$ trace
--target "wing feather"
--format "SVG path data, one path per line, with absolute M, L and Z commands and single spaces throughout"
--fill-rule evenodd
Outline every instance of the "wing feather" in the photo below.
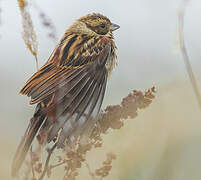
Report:
M 82 78 L 84 71 L 85 70 L 81 68 L 79 69 L 66 69 L 66 73 L 65 70 L 62 76 L 61 76 L 56 79 L 50 79 L 50 81 L 49 85 L 45 86 L 42 88 L 38 89 L 38 91 L 36 92 L 31 96 L 32 98 L 30 102 L 30 104 L 34 104 L 39 102 L 41 101 L 50 95 L 57 91 L 62 89 L 66 84 L 73 84 L 73 82 L 78 81 L 79 81 L 78 79 Z M 70 88 L 70 85 L 69 86 Z
M 45 80 L 50 76 L 57 72 L 57 70 L 55 66 L 56 65 L 54 65 L 50 63 L 49 63 L 47 64 L 46 64 L 38 71 L 28 80 L 20 92 L 21 94 L 26 95 L 36 86 L 41 82 Z
M 86 94 L 91 87 L 91 86 L 95 83 L 88 78 L 87 78 L 85 82 L 83 83 L 81 87 L 77 88 L 76 91 L 71 92 L 71 94 L 69 95 L 64 96 L 61 102 L 57 105 L 56 116 L 56 121 L 52 127 L 48 136 L 48 140 L 46 141 L 50 142 L 54 137 L 62 126 L 64 125 L 66 120 L 70 117 L 75 110 L 76 106 L 76 104 L 75 102 L 79 103 L 78 99 L 79 100 L 82 100 L 81 96 Z M 49 111 L 56 107 L 54 103 L 53 105 L 52 103 L 51 108 L 47 108 L 47 111 Z M 85 89 L 85 91 L 82 90 Z
M 97 120 L 98 116 L 98 114 L 100 110 L 103 100 L 105 94 L 106 84 L 107 78 L 105 74 L 105 77 L 104 82 L 99 95 L 96 101 L 93 101 L 97 103 L 96 104 L 94 107 L 92 112 L 85 122 L 80 128 L 82 130 L 78 130 L 81 132 L 80 135 L 81 139 L 80 140 L 81 143 L 85 143 L 87 140 L 87 139 L 91 134 L 94 126 Z M 79 134 L 79 132 L 76 132 L 76 134 Z
M 85 124 L 91 115 L 94 110 L 99 99 L 99 98 L 102 99 L 101 95 L 100 97 L 101 91 L 102 89 L 106 89 L 104 87 L 106 83 L 105 73 L 104 71 L 102 72 L 97 73 L 97 76 L 94 77 L 95 81 L 95 83 L 87 92 L 79 102 L 75 108 L 74 112 L 73 112 L 72 116 L 65 121 L 65 124 L 60 134 L 59 139 L 57 145 L 59 147 L 61 147 L 65 139 L 69 137 L 74 132 L 78 135 L 81 128 Z M 97 109 L 95 116 L 99 113 L 100 108 Z M 101 103 L 102 105 L 102 101 L 101 99 Z
M 93 91 L 93 88 L 95 88 L 96 82 L 94 78 L 92 77 L 90 77 L 86 79 L 82 86 L 77 87 L 69 93 L 67 97 L 65 96 L 62 100 L 57 106 L 56 119 L 57 119 L 55 123 L 50 131 L 48 138 L 48 142 L 52 140 L 59 130 L 65 123 L 68 119 L 72 117 L 75 112 L 77 108 L 82 102 L 86 95 Z M 62 118 L 62 117 L 66 117 L 67 118 Z M 90 97 L 89 95 L 88 99 Z M 55 107 L 54 105 L 53 107 Z

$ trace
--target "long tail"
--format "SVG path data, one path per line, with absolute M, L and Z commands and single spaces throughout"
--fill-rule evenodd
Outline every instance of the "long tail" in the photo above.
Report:
M 23 137 L 22 138 L 20 143 L 15 154 L 12 165 L 11 173 L 14 178 L 16 176 L 24 161 L 27 153 L 31 145 L 33 140 L 42 124 L 43 124 L 44 118 L 45 120 L 45 115 L 41 114 L 41 104 L 38 104 L 36 108 L 36 110 L 33 117 L 31 119 L 27 129 Z

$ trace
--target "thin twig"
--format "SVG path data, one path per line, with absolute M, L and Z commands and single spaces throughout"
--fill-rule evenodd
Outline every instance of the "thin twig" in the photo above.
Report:
M 33 165 L 34 167 L 33 156 L 32 146 L 31 145 L 30 152 L 31 164 L 31 168 L 33 179 L 37 179 L 35 177 L 35 173 L 34 169 Z
M 55 168 L 62 165 L 66 163 L 65 159 L 64 161 L 61 162 L 57 164 L 53 165 L 50 166 L 51 169 Z
M 34 55 L 36 62 L 36 69 L 38 72 L 39 68 L 38 59 L 37 55 L 38 54 Z
M 48 150 L 48 155 L 46 160 L 44 169 L 40 177 L 39 176 L 39 180 L 42 180 L 44 177 L 48 169 L 48 165 L 49 165 L 50 158 L 53 152 L 57 145 L 56 143 L 55 143 L 52 148 Z
M 88 163 L 85 162 L 85 164 L 88 170 L 90 177 L 91 175 L 92 180 L 96 180 L 96 176 L 95 175 L 91 170 Z
M 31 0 L 30 5 L 35 8 L 36 11 L 38 11 L 39 15 L 42 25 L 43 26 L 49 30 L 48 35 L 48 37 L 52 39 L 54 43 L 57 43 L 58 39 L 56 31 L 56 28 L 53 22 L 52 23 L 52 19 L 49 17 L 48 16 L 41 8 L 36 2 L 37 1 L 32 1 Z
M 35 58 L 36 62 L 36 67 L 38 71 L 38 60 L 37 56 L 38 52 L 38 45 L 36 33 L 35 34 L 33 23 L 29 12 L 26 7 L 28 6 L 28 1 L 26 0 L 17 0 L 21 14 L 22 18 L 22 23 L 23 29 L 22 36 L 25 43 L 28 49 L 32 54 Z
M 185 44 L 184 35 L 184 30 L 183 32 L 184 26 L 184 18 L 186 3 L 189 1 L 185 0 L 184 0 L 181 7 L 180 8 L 178 14 L 178 20 L 179 36 L 179 41 L 180 47 L 183 57 L 184 62 L 186 67 L 187 72 L 193 88 L 194 92 L 196 96 L 196 98 L 201 110 L 201 97 L 196 80 L 195 76 L 192 69 L 187 51 Z

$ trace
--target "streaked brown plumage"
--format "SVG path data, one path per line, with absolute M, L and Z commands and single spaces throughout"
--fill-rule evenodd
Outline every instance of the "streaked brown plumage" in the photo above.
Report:
M 19 145 L 12 164 L 12 175 L 15 176 L 19 170 L 24 160 L 32 142 L 37 133 L 45 133 L 47 143 L 51 142 L 58 135 L 57 143 L 57 148 L 61 148 L 64 144 L 72 141 L 79 136 L 87 136 L 95 123 L 96 119 L 101 107 L 105 92 L 106 84 L 108 77 L 116 63 L 116 47 L 113 40 L 113 31 L 119 28 L 119 26 L 111 23 L 108 18 L 100 14 L 90 14 L 75 21 L 67 30 L 45 65 L 38 70 L 26 83 L 20 93 L 31 98 L 30 104 L 37 104 L 35 112 L 25 133 Z

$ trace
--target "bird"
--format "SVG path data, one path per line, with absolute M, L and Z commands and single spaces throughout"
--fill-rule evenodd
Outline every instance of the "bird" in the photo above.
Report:
M 17 175 L 23 163 L 35 137 L 39 134 L 46 134 L 46 143 L 55 142 L 57 148 L 61 148 L 78 137 L 88 137 L 96 122 L 99 114 L 105 93 L 107 83 L 112 71 L 117 63 L 117 48 L 114 41 L 113 32 L 114 31 L 120 28 L 120 26 L 111 22 L 106 16 L 98 13 L 92 13 L 78 19 L 68 28 L 45 64 L 27 81 L 22 89 L 21 88 L 20 94 L 25 95 L 31 98 L 30 105 L 36 104 L 35 111 L 21 140 L 14 156 L 11 169 L 11 173 L 14 178 Z

